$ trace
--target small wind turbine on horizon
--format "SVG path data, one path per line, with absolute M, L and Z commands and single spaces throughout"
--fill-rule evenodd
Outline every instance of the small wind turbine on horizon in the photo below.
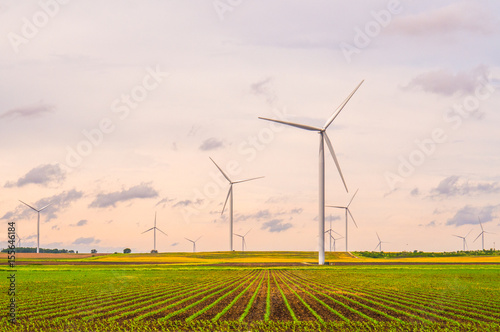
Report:
M 210 159 L 215 165 L 226 179 L 229 183 L 230 185 L 226 199 L 222 210 L 221 215 L 224 213 L 225 207 L 229 198 L 230 198 L 230 202 L 229 206 L 230 212 L 230 227 L 229 231 L 230 237 L 230 251 L 233 251 L 233 196 L 233 185 L 239 183 L 245 182 L 262 178 L 264 178 L 264 176 L 258 177 L 242 180 L 236 181 L 232 181 L 229 177 L 215 162 L 211 157 Z
M 186 238 L 185 239 L 193 243 L 193 253 L 196 252 L 196 242 L 203 236 L 198 237 L 195 241 L 194 239 L 194 241 L 190 239 Z
M 234 235 L 235 235 L 241 238 L 242 238 L 242 249 L 243 253 L 246 246 L 245 236 L 249 233 L 251 229 L 244 234 L 245 235 L 241 235 L 234 233 Z
M 343 183 L 347 192 L 348 190 L 332 145 L 326 131 L 331 124 L 339 114 L 347 103 L 363 82 L 362 80 L 358 85 L 330 117 L 322 128 L 315 127 L 307 125 L 278 120 L 261 117 L 259 119 L 280 123 L 302 129 L 319 133 L 320 142 L 319 147 L 319 213 L 318 217 L 319 231 L 318 237 L 319 241 L 318 258 L 318 265 L 324 265 L 325 261 L 324 235 L 325 229 L 325 171 L 324 148 L 325 141 L 334 161 Z
M 333 247 L 334 247 L 334 251 L 336 251 L 336 240 L 342 239 L 343 237 L 338 233 L 332 229 L 332 221 L 330 217 L 330 227 L 326 232 L 325 230 L 325 234 L 328 233 L 329 233 L 329 250 L 331 253 L 332 249 L 332 239 L 334 240 Z M 335 239 L 337 238 L 333 237 L 332 232 L 337 234 L 338 235 L 342 237 Z
M 476 238 L 473 242 L 475 242 L 481 235 L 482 239 L 482 250 L 484 250 L 484 235 L 485 233 L 489 234 L 493 234 L 495 233 L 487 232 L 485 231 L 483 227 L 479 217 L 478 218 L 480 224 L 481 230 L 481 232 Z
M 463 251 L 465 251 L 467 246 L 467 250 L 468 248 L 468 246 L 466 241 L 466 237 L 471 233 L 472 229 L 464 236 L 454 235 L 452 236 L 454 236 L 462 239 L 463 241 Z
M 155 226 L 141 233 L 142 234 L 143 234 L 152 230 L 153 230 L 154 236 L 154 250 L 153 248 L 154 253 L 157 253 L 156 246 L 156 230 L 160 231 L 162 233 L 167 236 L 169 236 L 160 229 L 156 227 L 156 213 L 155 211 L 154 225 Z
M 356 227 L 357 228 L 358 228 L 357 223 L 356 223 L 354 218 L 351 213 L 349 207 L 357 193 L 359 189 L 358 189 L 352 197 L 348 204 L 345 206 L 335 206 L 327 205 L 327 207 L 337 208 L 341 209 L 345 209 L 345 219 L 346 223 L 345 232 L 345 238 L 346 252 L 348 252 L 348 215 L 350 216 Z
M 35 211 L 37 211 L 38 216 L 37 221 L 37 253 L 39 253 L 39 249 L 40 231 L 40 212 L 42 211 L 51 205 L 52 203 L 49 204 L 45 206 L 40 209 L 37 209 L 24 202 L 20 200 L 18 200 L 22 203 Z
M 375 247 L 375 251 L 378 247 L 380 251 L 381 253 L 382 251 L 382 243 L 390 243 L 388 242 L 381 241 L 381 240 L 377 232 L 376 233 L 377 237 L 379 241 L 377 246 Z
M 19 247 L 17 248 L 21 247 L 21 238 L 16 231 L 15 234 L 18 240 L 17 243 L 16 247 Z

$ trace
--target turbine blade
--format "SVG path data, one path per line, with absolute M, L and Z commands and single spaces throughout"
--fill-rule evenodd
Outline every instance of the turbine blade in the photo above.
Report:
M 484 231 L 482 224 L 479 217 L 478 218 L 480 225 L 482 231 Z
M 340 236 L 343 236 L 337 232 L 332 230 L 333 232 Z
M 241 180 L 233 182 L 233 184 L 245 182 L 253 180 L 258 179 L 264 178 L 264 176 L 260 176 L 262 177 L 258 177 L 242 180 Z
M 222 169 L 217 165 L 213 159 L 209 157 L 222 174 L 230 183 L 232 183 L 230 179 Z
M 275 122 L 303 129 L 311 131 L 320 131 L 323 129 L 319 128 L 306 125 L 289 122 L 285 121 L 277 120 L 261 117 L 258 118 L 260 119 Z
M 245 236 L 253 229 L 251 229 L 247 231 L 244 236 Z
M 142 234 L 143 234 L 154 229 L 155 228 L 151 228 L 141 233 Z
M 375 248 L 374 250 L 375 250 L 380 246 L 380 242 Z
M 363 79 L 358 85 L 342 103 L 327 121 L 324 126 L 322 130 L 326 130 L 329 126 L 339 114 L 345 106 L 364 81 Z
M 32 209 L 38 212 L 39 211 L 30 205 L 20 200 L 19 201 Z
M 347 192 L 348 192 L 348 189 L 346 184 L 339 164 L 334 151 L 333 148 L 333 147 L 326 132 L 323 132 L 323 136 L 326 142 L 334 161 L 338 170 L 343 183 Z
M 357 228 L 358 228 L 357 223 L 356 223 L 354 218 L 351 213 L 349 209 L 347 209 L 347 210 L 353 221 L 356 227 Z
M 234 235 L 239 237 L 243 237 L 244 236 L 234 233 L 233 232 Z
M 203 236 L 201 236 L 197 238 L 194 242 L 196 242 Z
M 38 212 L 40 212 L 50 206 L 52 203 L 51 203 L 47 205 L 38 210 Z
M 162 229 L 157 228 L 156 229 L 165 235 L 168 236 L 168 235 L 161 230 Z
M 326 207 L 339 208 L 345 209 L 347 207 L 337 206 L 326 205 Z
M 359 190 L 359 188 L 358 188 L 348 204 L 347 207 L 349 207 L 353 200 Z
M 380 243 L 380 241 L 381 241 L 379 236 L 377 232 L 376 233 L 377 237 Z
M 473 242 L 475 242 L 483 233 L 482 231 L 476 238 Z
M 459 238 L 464 238 L 461 236 L 455 235 L 451 235 Z
M 224 204 L 223 209 L 221 213 L 221 215 L 223 215 L 225 208 L 226 205 L 232 190 L 232 183 L 231 183 L 226 199 Z
M 463 238 L 465 238 L 470 234 L 473 229 L 472 229 L 466 234 L 468 235 L 464 235 L 466 236 Z

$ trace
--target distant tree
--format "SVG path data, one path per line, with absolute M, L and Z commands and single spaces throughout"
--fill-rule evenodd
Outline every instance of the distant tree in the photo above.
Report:
M 68 253 L 74 253 L 74 250 L 69 250 Z
M 123 253 L 127 254 L 130 253 L 131 253 L 131 249 L 129 248 L 125 248 L 123 251 Z
M 91 252 L 93 254 L 97 253 L 97 250 L 96 249 L 92 249 Z

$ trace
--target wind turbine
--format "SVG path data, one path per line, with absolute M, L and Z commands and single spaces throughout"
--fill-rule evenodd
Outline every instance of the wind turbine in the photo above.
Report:
M 472 229 L 464 236 L 453 235 L 453 236 L 463 239 L 463 251 L 467 250 L 466 249 L 466 246 L 468 250 L 468 247 L 466 241 L 466 237 L 469 235 L 472 230 Z
M 378 245 L 375 247 L 375 251 L 378 247 L 379 248 L 381 253 L 382 251 L 382 246 L 381 248 L 382 243 L 388 243 L 390 242 L 385 242 L 381 241 L 380 237 L 379 236 L 377 232 L 376 234 L 379 241 Z
M 353 196 L 347 206 L 329 206 L 329 205 L 326 207 L 331 207 L 336 208 L 345 209 L 346 230 L 345 232 L 346 246 L 346 252 L 348 252 L 348 215 L 350 216 L 356 227 L 357 228 L 358 228 L 357 224 L 349 209 L 349 207 L 357 193 L 359 189 L 358 189 Z
M 157 253 L 156 246 L 156 230 L 160 231 L 162 233 L 167 236 L 169 236 L 160 229 L 156 227 L 156 213 L 155 211 L 154 227 L 147 230 L 141 233 L 142 234 L 143 234 L 152 230 L 153 230 L 154 234 L 154 253 Z
M 484 250 L 484 234 L 486 233 L 491 234 L 495 234 L 493 233 L 492 233 L 484 231 L 482 224 L 479 217 L 478 218 L 480 224 L 481 230 L 481 232 L 476 238 L 473 242 L 475 242 L 481 235 L 482 239 L 482 250 Z
M 37 211 L 38 215 L 37 222 L 37 253 L 39 253 L 39 249 L 40 229 L 40 212 L 42 211 L 51 205 L 52 203 L 49 204 L 45 206 L 40 209 L 37 209 L 20 200 L 18 200 L 22 203 L 35 211 Z
M 215 165 L 230 184 L 230 185 L 226 199 L 222 210 L 221 215 L 224 213 L 225 207 L 229 198 L 230 198 L 230 207 L 229 205 L 230 213 L 230 227 L 229 231 L 230 235 L 230 251 L 233 251 L 233 185 L 239 183 L 245 182 L 257 179 L 263 178 L 263 176 L 259 177 L 242 180 L 236 181 L 232 181 L 228 176 L 215 162 L 211 157 L 210 159 Z
M 333 251 L 336 251 L 336 240 L 342 239 L 344 237 L 335 238 L 332 234 L 332 232 L 337 234 L 340 235 L 340 234 L 336 232 L 332 229 L 328 229 L 330 230 L 325 231 L 325 233 L 329 233 L 330 241 L 330 253 L 332 250 L 332 239 L 334 240 L 333 245 Z
M 325 206 L 325 191 L 324 148 L 324 142 L 326 142 L 344 185 L 346 190 L 348 190 L 332 145 L 326 131 L 331 124 L 339 114 L 347 103 L 363 82 L 362 80 L 358 85 L 342 103 L 327 121 L 323 127 L 321 128 L 284 121 L 260 117 L 258 118 L 264 120 L 271 121 L 291 126 L 310 131 L 315 131 L 319 133 L 320 140 L 319 149 L 319 213 L 318 217 L 319 231 L 318 240 L 319 238 L 318 261 L 318 265 L 324 265 L 325 259 L 324 238 Z
M 190 239 L 186 238 L 185 239 L 193 243 L 193 253 L 196 252 L 196 242 L 203 236 L 198 237 L 195 241 L 194 239 L 194 241 Z
M 18 239 L 17 245 L 16 246 L 17 248 L 21 247 L 21 237 L 19 236 L 17 232 L 15 232 L 15 234 Z
M 245 236 L 249 233 L 251 229 L 244 234 L 246 235 L 241 235 L 234 233 L 234 235 L 239 236 L 241 239 L 242 237 L 242 250 L 244 253 L 244 249 L 246 246 Z

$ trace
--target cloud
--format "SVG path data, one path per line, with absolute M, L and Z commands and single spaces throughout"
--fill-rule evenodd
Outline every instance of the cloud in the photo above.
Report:
M 340 216 L 336 216 L 328 215 L 329 216 L 325 216 L 325 221 L 331 221 L 340 220 L 341 218 Z M 314 220 L 318 220 L 318 219 L 317 215 L 314 219 Z
M 261 229 L 266 230 L 267 228 L 269 232 L 281 232 L 286 230 L 292 227 L 292 223 L 283 223 L 283 219 L 274 219 L 264 223 L 261 228 Z
M 177 241 L 176 243 L 172 243 L 171 246 L 173 247 L 179 245 L 179 244 Z
M 474 207 L 467 205 L 461 209 L 451 218 L 447 220 L 446 225 L 452 225 L 459 226 L 468 224 L 475 225 L 479 224 L 479 219 L 480 217 L 482 224 L 492 221 L 494 217 L 493 213 L 499 205 L 495 206 L 490 205 L 483 207 Z
M 174 207 L 184 206 L 188 206 L 196 204 L 200 204 L 204 201 L 202 199 L 198 199 L 195 201 L 193 201 L 188 199 L 186 200 L 179 201 L 172 206 Z
M 413 196 L 418 196 L 419 194 L 420 193 L 418 188 L 415 188 L 409 193 Z
M 22 177 L 17 180 L 17 182 L 7 182 L 4 186 L 8 188 L 11 187 L 20 187 L 24 186 L 28 184 L 35 184 L 46 185 L 52 182 L 61 183 L 66 177 L 65 173 L 58 164 L 50 165 L 52 164 L 45 164 L 34 168 L 27 173 Z
M 489 34 L 494 32 L 498 29 L 498 25 L 491 13 L 485 10 L 483 6 L 477 4 L 470 1 L 468 2 L 454 3 L 454 4 L 417 14 L 396 17 L 387 29 L 388 32 L 413 36 L 430 36 L 454 33 L 462 33 L 466 31 L 473 33 L 484 34 Z
M 74 190 L 65 191 L 57 195 L 41 199 L 30 205 L 39 209 L 49 204 L 51 205 L 41 212 L 41 219 L 45 218 L 45 223 L 53 219 L 57 218 L 57 213 L 66 208 L 73 202 L 79 199 L 83 196 L 83 192 Z M 33 218 L 33 214 L 37 213 L 22 203 L 13 211 L 8 211 L 1 219 L 6 219 L 11 221 L 15 221 L 23 219 L 28 219 Z
M 461 196 L 479 194 L 483 194 L 496 193 L 500 192 L 500 184 L 497 182 L 486 183 L 488 182 L 477 183 L 471 182 L 462 178 L 458 176 L 449 176 L 441 181 L 436 188 L 431 189 L 431 195 L 436 196 L 450 197 L 453 196 Z
M 275 93 L 269 85 L 271 85 L 273 80 L 270 76 L 258 82 L 251 84 L 250 88 L 250 92 L 255 95 L 259 96 L 263 96 L 266 100 L 267 103 L 272 106 L 276 100 L 277 98 Z
M 76 244 L 74 245 L 81 244 L 96 244 L 100 243 L 100 241 L 99 239 L 95 239 L 95 237 L 81 237 L 77 239 L 71 244 Z
M 155 206 L 162 205 L 164 208 L 166 205 L 166 204 L 172 201 L 174 201 L 174 199 L 169 199 L 166 197 L 164 198 L 158 202 Z
M 449 96 L 456 94 L 454 93 L 472 94 L 479 87 L 486 83 L 489 72 L 487 67 L 481 65 L 475 68 L 474 68 L 469 71 L 459 72 L 455 74 L 452 71 L 444 69 L 440 69 L 424 73 L 412 79 L 409 84 L 403 87 L 404 90 L 424 90 L 422 91 Z
M 121 202 L 127 201 L 135 199 L 142 199 L 153 198 L 158 197 L 158 192 L 147 183 L 141 183 L 141 184 L 130 188 L 130 189 L 114 192 L 106 194 L 98 194 L 96 198 L 88 207 L 103 208 L 111 206 L 115 207 L 116 203 Z
M 0 119 L 13 119 L 23 117 L 36 117 L 44 114 L 45 113 L 49 113 L 53 111 L 54 107 L 50 105 L 44 104 L 39 104 L 41 105 L 23 107 L 9 110 L 1 114 L 0 115 Z
M 213 137 L 207 139 L 200 145 L 199 149 L 203 151 L 207 151 L 214 150 L 224 147 L 224 144 L 222 140 L 219 140 Z
M 81 220 L 77 222 L 75 226 L 80 227 L 86 225 L 88 222 L 88 220 Z
M 434 220 L 432 221 L 427 224 L 419 224 L 419 226 L 428 227 L 433 227 L 437 226 L 436 221 Z
M 300 214 L 304 211 L 303 210 L 302 208 L 297 208 L 290 210 L 290 213 L 293 214 Z

